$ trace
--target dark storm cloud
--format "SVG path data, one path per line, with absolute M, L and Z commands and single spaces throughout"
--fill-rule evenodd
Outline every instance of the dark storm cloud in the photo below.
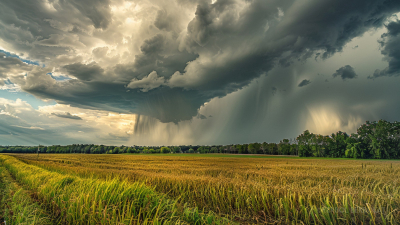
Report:
M 52 87 L 40 85 L 40 83 L 51 82 L 51 80 L 45 80 L 36 85 L 31 85 L 22 87 L 29 92 L 44 99 L 53 98 L 57 99 L 57 102 L 63 104 L 69 104 L 72 106 L 91 109 L 100 109 L 117 112 L 126 113 L 136 113 L 151 116 L 156 118 L 163 122 L 177 122 L 181 120 L 187 120 L 191 119 L 193 115 L 197 115 L 197 110 L 204 102 L 204 97 L 197 92 L 180 88 L 174 88 L 164 87 L 155 89 L 148 92 L 136 91 L 131 91 L 127 92 L 123 84 L 113 84 L 98 82 L 92 82 L 86 83 L 76 80 L 70 80 L 59 83 L 52 84 Z M 28 76 L 34 82 L 38 80 L 36 78 Z M 49 75 L 47 79 L 52 79 Z
M 332 75 L 334 78 L 338 76 L 342 78 L 343 80 L 348 79 L 353 79 L 357 78 L 357 74 L 355 72 L 354 68 L 349 65 L 347 65 L 340 68 L 341 69 L 336 70 L 336 72 Z
M 167 30 L 171 30 L 173 26 L 174 21 L 175 22 L 173 18 L 171 18 L 166 10 L 159 10 L 157 14 L 156 20 L 155 20 L 154 24 L 158 29 L 163 30 L 163 29 Z
M 233 16 L 228 14 L 231 4 L 226 4 L 218 9 L 218 5 L 208 6 L 199 6 L 195 18 L 188 26 L 189 32 L 186 42 L 191 49 L 205 49 L 220 46 L 223 50 L 225 45 L 236 46 L 239 52 L 232 52 L 224 67 L 209 65 L 194 66 L 193 71 L 190 71 L 190 63 L 185 74 L 174 75 L 171 80 L 177 86 L 186 86 L 190 88 L 207 90 L 216 96 L 231 92 L 247 84 L 251 79 L 272 68 L 277 60 L 284 66 L 289 66 L 293 60 L 304 60 L 311 56 L 314 51 L 322 51 L 321 57 L 326 58 L 342 49 L 345 44 L 353 38 L 361 35 L 372 27 L 381 27 L 387 16 L 399 9 L 399 4 L 394 1 L 361 1 L 349 3 L 344 1 L 312 1 L 303 5 L 296 1 L 289 8 L 285 5 L 289 1 L 282 1 L 277 3 L 253 1 L 249 11 L 236 21 Z M 267 20 L 272 16 L 277 16 L 278 12 L 273 12 L 274 6 L 280 6 L 285 14 L 281 22 Z M 236 44 L 241 42 L 239 41 L 256 39 L 256 37 L 266 41 L 259 43 L 249 44 L 245 47 Z M 265 33 L 261 32 L 267 23 L 270 28 Z M 287 53 L 289 55 L 281 58 L 283 53 Z M 197 75 L 191 80 L 191 73 Z M 220 8 L 227 9 L 228 12 L 219 10 Z M 300 8 L 296 7 L 296 3 L 302 6 Z M 266 9 L 267 4 L 272 7 Z M 243 52 L 250 54 L 239 54 Z
M 68 112 L 64 113 L 51 113 L 52 115 L 62 118 L 64 118 L 76 120 L 82 120 L 82 118 L 78 116 L 74 115 L 72 115 Z
M 302 80 L 298 85 L 298 87 L 302 87 L 307 85 L 311 83 L 311 81 L 306 79 Z
M 68 73 L 83 81 L 89 81 L 93 80 L 102 76 L 104 71 L 100 66 L 95 63 L 88 64 L 76 63 L 64 66 Z
M 83 1 L 79 0 L 71 0 L 69 1 L 65 1 L 72 5 L 80 11 L 80 12 L 91 20 L 96 28 L 100 28 L 105 29 L 107 28 L 110 22 L 111 18 L 110 7 L 109 8 L 110 2 L 109 0 L 87 0 Z
M 142 78 L 149 75 L 151 72 L 156 71 L 159 76 L 166 77 L 170 77 L 175 71 L 184 71 L 185 68 L 188 62 L 196 59 L 197 55 L 192 53 L 178 51 L 177 49 L 170 50 L 171 47 L 177 43 L 171 43 L 171 40 L 167 40 L 167 38 L 161 34 L 159 34 L 144 40 L 140 47 L 141 54 L 135 56 L 135 62 L 131 64 L 118 64 L 113 68 L 113 72 L 121 81 L 128 82 L 135 78 Z
M 380 52 L 386 57 L 385 60 L 389 61 L 389 66 L 382 70 L 377 70 L 372 74 L 374 75 L 367 77 L 371 79 L 386 76 L 400 76 L 400 21 L 390 22 L 387 26 L 388 32 L 382 35 L 382 39 L 381 44 L 384 49 Z
M 155 54 L 161 52 L 162 52 L 164 45 L 164 37 L 160 34 L 157 35 L 145 41 L 140 48 L 143 53 L 147 55 L 151 54 Z
M 396 36 L 400 34 L 400 21 L 398 20 L 396 21 L 394 21 L 388 24 L 386 27 L 388 29 L 388 33 L 383 35 L 384 36 L 390 35 L 391 36 Z
M 298 61 L 305 61 L 316 56 L 325 59 L 342 50 L 347 43 L 354 38 L 360 36 L 372 28 L 382 27 L 387 18 L 400 10 L 400 2 L 393 0 L 360 0 L 356 1 L 334 0 L 325 1 L 315 0 L 308 1 L 280 0 L 267 1 L 263 0 L 246 1 L 220 0 L 213 4 L 201 3 L 197 6 L 194 18 L 180 32 L 171 32 L 171 24 L 162 19 L 180 11 L 178 7 L 175 12 L 158 10 L 153 23 L 158 33 L 149 28 L 150 35 L 143 31 L 146 37 L 142 43 L 130 48 L 140 50 L 133 62 L 121 63 L 107 67 L 88 58 L 84 61 L 62 65 L 62 71 L 79 79 L 57 82 L 48 75 L 28 75 L 26 81 L 21 81 L 23 89 L 37 96 L 74 106 L 143 114 L 155 117 L 164 122 L 186 120 L 198 115 L 198 109 L 212 98 L 225 96 L 246 86 L 254 79 L 266 73 L 278 65 L 289 66 Z M 116 28 L 113 23 L 108 1 L 60 1 L 53 5 L 57 12 L 45 11 L 42 2 L 10 1 L 0 2 L 0 37 L 13 45 L 17 49 L 28 51 L 32 56 L 43 60 L 71 52 L 81 44 L 90 46 L 90 41 L 84 41 L 91 25 L 105 31 Z M 385 43 L 386 54 L 394 60 L 397 56 L 389 41 Z M 120 39 L 119 33 L 110 31 L 110 37 L 104 38 L 105 44 Z M 161 79 L 154 79 L 155 85 L 149 85 L 146 80 L 154 70 Z M 340 76 L 344 79 L 356 77 L 344 68 Z M 92 53 L 102 57 L 108 52 L 103 48 Z M 4 24 L 14 24 L 21 29 L 17 32 Z M 82 36 L 63 37 L 71 33 Z M 96 37 L 101 38 L 100 31 L 95 31 Z M 57 23 L 64 20 L 69 23 Z
M 11 45 L 13 50 L 17 52 L 27 52 L 30 57 L 43 63 L 50 61 L 61 55 L 75 52 L 74 47 L 82 45 L 81 41 L 85 41 L 85 39 L 79 39 L 73 34 L 87 34 L 91 27 L 106 29 L 110 23 L 111 15 L 108 0 L 97 0 L 81 1 L 75 0 L 67 1 L 63 0 L 57 1 L 51 1 L 33 0 L 29 1 L 19 0 L 6 0 L 0 2 L 0 39 Z

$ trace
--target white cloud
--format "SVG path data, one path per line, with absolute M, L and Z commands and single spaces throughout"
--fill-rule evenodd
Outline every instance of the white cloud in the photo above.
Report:
M 0 109 L 2 109 L 2 111 L 7 112 L 15 116 L 20 113 L 25 112 L 30 112 L 34 110 L 30 104 L 29 104 L 25 101 L 23 101 L 20 99 L 15 100 L 15 101 L 3 98 L 0 98 Z
M 22 128 L 24 129 L 35 130 L 46 130 L 44 128 L 38 127 L 33 126 L 27 127 L 16 125 L 12 125 L 10 126 Z
M 154 71 L 147 76 L 140 80 L 136 79 L 137 78 L 132 79 L 130 83 L 127 86 L 127 88 L 135 89 L 139 89 L 143 92 L 147 92 L 150 90 L 160 87 L 160 86 L 165 84 L 165 78 L 163 77 L 158 77 L 157 73 L 158 72 Z

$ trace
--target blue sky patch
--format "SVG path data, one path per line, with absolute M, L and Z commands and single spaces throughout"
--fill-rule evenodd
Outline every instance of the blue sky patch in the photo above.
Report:
M 5 90 L 0 90 L 0 98 L 3 98 L 15 101 L 15 100 L 20 99 L 23 101 L 25 101 L 30 104 L 33 108 L 38 109 L 40 105 L 41 106 L 54 105 L 57 103 L 53 100 L 46 102 L 37 98 L 34 96 L 28 93 L 24 92 L 12 92 Z
M 51 73 L 47 73 L 47 75 L 50 75 L 54 80 L 59 81 L 71 80 L 72 79 L 66 76 L 53 76 L 53 74 Z
M 3 50 L 1 49 L 0 48 L 0 53 L 4 53 L 7 57 L 12 57 L 20 59 L 21 61 L 26 63 L 29 64 L 40 66 L 40 63 L 37 61 L 33 61 L 26 59 L 24 59 L 19 56 Z M 44 63 L 42 66 L 45 67 Z

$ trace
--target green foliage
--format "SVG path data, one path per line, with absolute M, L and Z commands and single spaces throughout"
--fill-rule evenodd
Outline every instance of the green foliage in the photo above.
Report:
M 161 147 L 160 153 L 170 153 L 171 151 L 171 149 L 167 147 Z
M 24 224 L 39 224 L 43 225 L 52 224 L 52 222 L 50 218 L 44 210 L 29 196 L 28 192 L 19 186 L 4 167 L 3 168 L 0 163 L 0 222 L 7 222 L 3 224 L 15 225 Z
M 129 182 L 118 179 L 104 180 L 88 178 L 84 178 L 52 172 L 35 166 L 23 163 L 10 156 L 0 155 L 0 159 L 4 162 L 4 167 L 21 183 L 38 196 L 40 200 L 52 214 L 55 219 L 56 224 L 232 224 L 230 221 L 222 219 L 211 211 L 207 213 L 200 212 L 197 208 L 192 208 L 185 206 L 178 206 L 177 201 L 169 198 L 164 194 L 157 193 L 154 188 L 146 186 L 143 182 Z M 11 207 L 14 213 L 5 213 L 12 217 L 7 224 L 50 224 L 46 221 L 37 217 L 37 212 L 33 211 L 37 206 L 29 202 L 29 197 L 20 190 L 13 194 L 11 206 L 18 204 L 16 208 Z
M 289 147 L 291 147 L 288 139 L 283 139 L 278 145 L 278 153 L 281 155 L 290 155 L 291 153 L 291 148 Z
M 313 134 L 307 130 L 297 138 L 300 157 L 324 157 L 347 158 L 381 159 L 400 159 L 400 122 L 395 122 L 391 123 L 385 120 L 381 120 L 377 122 L 370 122 L 368 121 L 357 129 L 357 133 L 351 134 L 350 136 L 344 132 L 339 131 L 328 136 L 324 136 Z
M 248 145 L 248 152 L 251 154 L 255 154 L 259 153 L 259 152 L 261 145 L 258 143 L 252 143 Z
M 173 148 L 173 153 L 181 153 L 182 152 L 180 147 L 176 146 L 174 147 Z
M 217 147 L 212 147 L 210 151 L 210 153 L 218 153 L 219 151 Z

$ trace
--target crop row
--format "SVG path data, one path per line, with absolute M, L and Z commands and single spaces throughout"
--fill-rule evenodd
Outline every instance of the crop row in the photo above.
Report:
M 69 155 L 44 155 L 38 160 L 32 155 L 14 155 L 25 161 L 53 171 L 85 177 L 93 177 L 107 179 L 112 176 L 123 178 L 131 182 L 141 181 L 153 187 L 159 192 L 167 194 L 171 197 L 178 199 L 181 204 L 187 203 L 202 209 L 213 211 L 228 218 L 244 223 L 293 223 L 316 224 L 358 224 L 362 223 L 383 224 L 400 224 L 400 194 L 399 177 L 400 171 L 396 162 L 393 167 L 392 162 L 364 161 L 355 166 L 353 161 L 331 160 L 269 159 L 240 159 L 185 157 L 117 156 Z
M 144 184 L 139 182 L 131 183 L 117 179 L 109 180 L 101 180 L 88 178 L 84 179 L 74 176 L 61 174 L 45 170 L 36 166 L 26 164 L 10 156 L 0 155 L 1 162 L 17 181 L 36 194 L 38 199 L 42 202 L 55 219 L 57 223 L 68 224 L 217 224 L 226 223 L 226 221 L 217 217 L 212 213 L 205 214 L 194 208 L 189 208 L 184 205 L 177 204 L 177 200 L 171 200 L 167 196 L 158 193 Z

